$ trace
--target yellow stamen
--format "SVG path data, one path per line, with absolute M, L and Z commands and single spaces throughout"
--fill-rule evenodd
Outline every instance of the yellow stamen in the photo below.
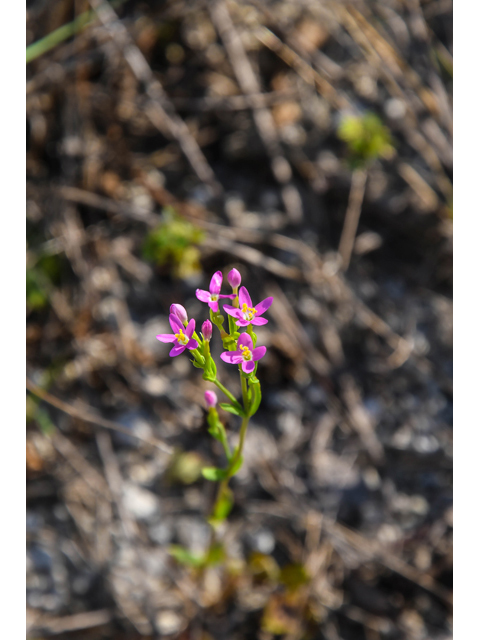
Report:
M 253 317 L 257 312 L 256 308 L 254 308 L 248 307 L 246 303 L 243 303 L 242 308 L 242 313 L 244 314 L 244 318 L 247 320 L 252 320 Z
M 181 330 L 180 328 L 179 333 L 175 334 L 175 336 L 180 344 L 185 345 L 189 341 L 188 337 L 184 334 L 182 328 Z
M 242 355 L 245 361 L 246 360 L 251 360 L 252 356 L 252 353 L 248 347 L 243 345 L 240 345 L 240 350 L 242 351 Z

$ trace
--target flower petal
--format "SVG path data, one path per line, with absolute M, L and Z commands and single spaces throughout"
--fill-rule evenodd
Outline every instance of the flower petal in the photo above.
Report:
M 251 322 L 254 325 L 259 326 L 264 325 L 268 323 L 268 321 L 266 318 L 260 317 L 254 317 Z
M 156 339 L 164 343 L 167 343 L 174 342 L 176 339 L 174 334 L 160 334 L 156 336 Z
M 229 363 L 236 364 L 240 363 L 243 359 L 243 357 L 240 351 L 227 351 L 220 354 L 220 358 L 225 362 Z
M 198 348 L 198 343 L 194 338 L 190 339 L 186 346 L 187 349 L 192 350 Z
M 242 308 L 243 304 L 247 304 L 247 307 L 252 307 L 252 302 L 249 294 L 247 290 L 244 286 L 242 286 L 239 291 L 239 304 Z
M 210 292 L 204 291 L 206 290 L 197 289 L 196 292 L 196 297 L 201 301 L 206 303 L 210 301 Z
M 220 294 L 219 293 L 218 298 L 223 298 L 234 299 L 236 296 L 233 294 Z
M 253 347 L 252 339 L 248 333 L 242 333 L 239 337 L 237 343 L 238 347 L 243 346 L 247 347 L 250 351 L 254 348 Z
M 209 300 L 208 305 L 212 310 L 216 314 L 219 310 L 218 302 L 216 301 L 210 301 Z
M 268 297 L 256 305 L 255 306 L 256 309 L 258 314 L 263 314 L 271 305 L 273 301 L 273 297 Z
M 237 326 L 240 327 L 247 327 L 250 323 L 250 321 L 248 321 L 242 318 L 239 318 L 236 323 Z
M 211 293 L 215 294 L 219 294 L 221 289 L 223 278 L 222 272 L 220 271 L 216 271 L 213 276 L 211 280 L 209 289 Z
M 189 338 L 191 338 L 193 333 L 195 329 L 195 320 L 192 318 L 185 329 L 185 335 Z
M 184 326 L 177 316 L 173 315 L 175 314 L 170 314 L 169 317 L 169 321 L 172 328 L 174 334 L 179 332 L 181 329 L 182 333 L 184 329 Z
M 244 318 L 240 310 L 230 305 L 225 304 L 222 309 L 229 315 L 236 318 L 240 319 Z
M 250 360 L 251 361 L 243 361 L 242 364 L 242 370 L 246 373 L 250 373 L 255 369 L 255 365 L 254 361 Z
M 252 357 L 254 361 L 256 361 L 260 359 L 265 355 L 267 349 L 265 346 L 261 346 L 254 349 L 253 349 L 252 353 Z
M 178 356 L 179 355 L 184 352 L 184 351 L 186 348 L 186 346 L 177 344 L 171 350 L 169 354 L 172 357 Z

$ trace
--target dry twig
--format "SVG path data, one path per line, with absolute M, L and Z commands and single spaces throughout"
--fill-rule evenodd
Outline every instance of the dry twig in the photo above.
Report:
M 145 90 L 150 99 L 147 109 L 147 114 L 153 124 L 160 132 L 170 134 L 176 139 L 199 179 L 210 186 L 216 195 L 220 195 L 223 189 L 216 179 L 214 173 L 195 139 L 190 132 L 184 121 L 179 117 L 159 81 L 153 74 L 147 60 L 133 41 L 124 25 L 122 24 L 113 8 L 104 0 L 89 0 L 105 28 L 119 47 L 138 81 L 145 85 Z
M 108 624 L 113 618 L 112 612 L 107 609 L 102 609 L 56 618 L 48 616 L 43 616 L 35 620 L 35 624 L 27 630 L 30 635 L 36 632 L 43 632 L 52 635 L 59 635 L 71 632 L 90 629 Z
M 342 260 L 342 269 L 346 272 L 349 266 L 358 226 L 364 196 L 367 177 L 367 170 L 364 168 L 354 170 L 352 176 L 351 188 L 350 190 L 348 204 L 338 250 Z
M 222 39 L 237 80 L 253 111 L 253 117 L 260 136 L 271 159 L 271 169 L 276 179 L 282 185 L 282 196 L 285 207 L 291 222 L 299 224 L 303 217 L 302 204 L 300 194 L 292 182 L 292 170 L 290 164 L 283 155 L 273 117 L 270 111 L 264 106 L 259 106 L 251 96 L 261 93 L 261 87 L 246 53 L 239 35 L 234 25 L 224 0 L 209 0 L 208 4 L 212 20 Z
M 121 425 L 114 422 L 95 415 L 89 411 L 81 410 L 57 398 L 48 392 L 40 388 L 27 377 L 26 382 L 26 387 L 32 394 L 70 416 L 91 424 L 124 434 L 130 437 L 133 437 L 139 440 L 157 448 L 166 453 L 173 454 L 173 448 L 155 438 L 146 438 L 138 435 Z

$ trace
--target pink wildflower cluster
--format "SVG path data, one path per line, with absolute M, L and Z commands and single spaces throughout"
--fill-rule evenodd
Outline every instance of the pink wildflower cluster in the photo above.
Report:
M 241 276 L 237 269 L 232 269 L 227 276 L 228 281 L 233 290 L 233 294 L 220 294 L 223 278 L 221 271 L 217 271 L 212 277 L 208 291 L 197 289 L 196 296 L 200 301 L 207 303 L 211 311 L 213 322 L 218 325 L 218 317 L 220 313 L 219 300 L 226 299 L 233 301 L 233 305 L 227 303 L 222 307 L 228 315 L 235 319 L 235 326 L 240 328 L 252 325 L 258 326 L 267 324 L 268 320 L 262 316 L 269 308 L 274 300 L 270 296 L 254 306 L 246 288 L 242 286 L 238 292 L 241 281 Z M 188 320 L 187 312 L 182 305 L 175 304 L 170 307 L 169 320 L 173 334 L 160 334 L 155 337 L 160 341 L 174 343 L 169 355 L 173 357 L 181 354 L 187 349 L 195 353 L 199 346 L 199 340 L 202 346 L 211 340 L 213 327 L 210 319 L 202 323 L 202 340 L 195 333 L 195 319 Z M 244 373 L 249 374 L 255 370 L 255 363 L 266 354 L 266 346 L 254 347 L 250 328 L 248 333 L 241 333 L 236 343 L 236 349 L 222 352 L 220 357 L 224 362 L 240 365 Z M 222 338 L 226 335 L 222 329 Z

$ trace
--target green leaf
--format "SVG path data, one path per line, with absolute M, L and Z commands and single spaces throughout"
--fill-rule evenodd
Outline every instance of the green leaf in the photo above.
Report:
M 252 401 L 250 406 L 249 415 L 252 416 L 256 413 L 259 407 L 262 398 L 260 385 L 257 378 L 254 379 L 258 381 L 256 383 L 252 383 L 252 380 L 250 380 L 250 386 L 252 393 Z
M 242 417 L 246 416 L 244 410 L 240 408 L 240 409 L 233 405 L 228 403 L 219 403 L 219 406 L 224 410 L 238 416 Z
M 209 550 L 205 559 L 205 566 L 214 566 L 219 564 L 223 562 L 225 558 L 225 551 L 223 545 L 220 543 L 215 543 Z
M 213 436 L 215 438 L 218 433 L 218 425 L 216 422 L 212 422 L 214 423 L 211 423 L 208 430 L 209 434 Z
M 220 432 L 217 426 L 216 425 L 212 427 L 211 427 L 208 429 L 208 433 L 215 439 L 221 442 L 222 440 Z
M 36 414 L 36 419 L 43 434 L 48 436 L 55 432 L 55 426 L 47 412 L 39 408 Z
M 231 336 L 232 335 L 235 333 L 236 326 L 235 324 L 236 320 L 232 316 L 228 315 L 229 332 Z
M 203 566 L 205 562 L 204 556 L 193 554 L 185 548 L 179 545 L 171 545 L 169 548 L 169 552 L 179 563 L 183 564 L 197 568 Z
M 193 360 L 191 361 L 192 363 L 195 368 L 204 369 L 204 367 L 202 365 L 198 364 L 196 360 Z
M 214 467 L 204 467 L 202 470 L 202 474 L 205 479 L 212 481 L 217 481 L 222 480 L 227 477 L 227 470 Z
M 240 456 L 240 457 L 235 463 L 230 470 L 228 475 L 231 477 L 235 475 L 241 467 L 243 463 L 243 456 Z

